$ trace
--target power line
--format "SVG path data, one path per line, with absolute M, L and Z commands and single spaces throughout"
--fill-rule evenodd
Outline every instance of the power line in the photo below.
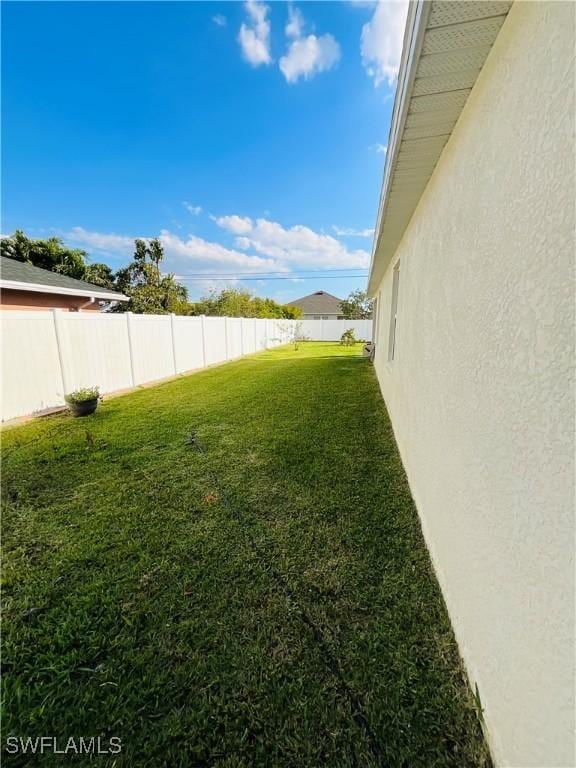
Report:
M 296 278 L 301 280 L 322 279 L 340 279 L 363 278 L 369 276 L 365 274 L 363 275 L 324 275 L 301 277 L 297 275 L 293 275 L 289 277 L 244 277 L 240 275 L 236 276 L 222 277 L 218 277 L 204 276 L 200 277 L 182 276 L 177 276 L 177 280 L 182 281 L 201 281 L 205 280 L 214 281 L 227 281 L 235 279 L 246 281 L 262 281 L 285 280 L 293 280 Z
M 257 272 L 223 273 L 187 273 L 182 276 L 195 277 L 205 277 L 213 275 L 217 277 L 223 277 L 227 276 L 236 277 L 240 275 L 260 276 L 275 275 L 319 274 L 337 272 L 354 272 L 359 271 L 368 272 L 368 268 L 361 268 L 348 267 L 344 268 L 311 269 L 311 270 L 298 269 L 290 272 L 279 270 L 273 270 Z

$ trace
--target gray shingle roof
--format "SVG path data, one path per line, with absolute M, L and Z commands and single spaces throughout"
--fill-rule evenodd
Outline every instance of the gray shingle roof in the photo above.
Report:
M 3 288 L 10 288 L 10 283 L 15 283 L 45 286 L 57 294 L 64 289 L 65 294 L 69 294 L 73 291 L 80 291 L 79 295 L 91 294 L 98 298 L 108 298 L 112 300 L 126 300 L 122 294 L 112 290 L 54 272 L 36 267 L 30 264 L 6 257 L 0 257 L 0 278 Z M 17 286 L 24 291 L 25 287 Z
M 299 307 L 303 314 L 342 314 L 341 303 L 342 300 L 324 291 L 319 291 L 296 300 L 287 303 L 287 306 Z

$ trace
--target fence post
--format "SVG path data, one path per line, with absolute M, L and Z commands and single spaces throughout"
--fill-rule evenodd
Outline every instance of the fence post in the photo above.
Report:
M 174 373 L 176 375 L 178 374 L 177 357 L 176 346 L 175 327 L 174 329 L 175 321 L 175 313 L 170 313 L 170 323 L 171 335 L 172 353 Z
M 136 386 L 135 366 L 133 346 L 132 329 L 132 317 L 133 313 L 129 311 L 124 314 L 126 314 L 127 328 L 127 332 L 129 355 L 130 368 L 131 384 L 132 388 Z
M 202 352 L 203 365 L 204 369 L 207 366 L 206 355 L 205 328 L 205 315 L 200 315 L 201 323 L 201 330 Z
M 226 315 L 224 318 L 225 341 L 225 353 L 226 359 L 228 362 L 229 358 L 229 349 L 228 326 L 228 318 Z
M 56 344 L 63 390 L 63 397 L 68 394 L 67 387 L 67 383 L 65 373 L 64 356 L 62 340 L 61 311 L 60 309 L 52 309 Z
M 241 327 L 240 325 L 241 331 L 241 357 L 245 356 L 244 355 L 244 342 L 243 335 L 244 323 L 244 319 L 242 316 L 241 321 Z
M 323 341 L 324 341 L 324 334 L 323 319 L 321 316 L 320 321 L 320 340 Z

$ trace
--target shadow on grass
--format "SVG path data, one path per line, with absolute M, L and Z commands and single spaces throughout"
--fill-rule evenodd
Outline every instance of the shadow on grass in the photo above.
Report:
M 435 579 L 372 366 L 354 350 L 312 344 L 296 352 L 283 348 L 105 401 L 92 418 L 43 421 L 7 432 L 2 449 L 12 452 L 4 465 L 4 576 L 8 591 L 3 639 L 4 657 L 14 660 L 5 677 L 5 728 L 11 733 L 50 733 L 120 735 L 124 746 L 118 765 L 319 766 L 485 766 L 490 764 L 442 598 Z M 193 449 L 193 435 L 203 444 L 203 455 Z

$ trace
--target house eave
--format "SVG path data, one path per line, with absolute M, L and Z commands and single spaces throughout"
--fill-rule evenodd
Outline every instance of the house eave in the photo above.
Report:
M 368 284 L 368 294 L 373 297 L 400 243 L 415 210 L 458 120 L 472 89 L 511 6 L 511 0 L 470 0 L 453 4 L 442 0 L 410 0 L 388 145 L 374 238 Z
M 416 70 L 417 62 L 423 39 L 429 7 L 427 0 L 417 0 L 409 3 L 402 53 L 399 69 L 398 80 L 388 141 L 382 186 L 378 208 L 377 221 L 375 229 L 368 284 L 368 295 L 373 297 L 387 264 L 380 269 L 378 264 L 381 260 L 378 256 L 382 222 L 399 150 L 401 133 L 405 123 Z
M 15 290 L 69 296 L 76 296 L 84 298 L 91 298 L 96 300 L 117 301 L 123 302 L 129 301 L 129 297 L 119 293 L 98 290 L 90 291 L 82 289 L 74 289 L 23 282 L 0 279 L 0 289 L 5 290 Z

